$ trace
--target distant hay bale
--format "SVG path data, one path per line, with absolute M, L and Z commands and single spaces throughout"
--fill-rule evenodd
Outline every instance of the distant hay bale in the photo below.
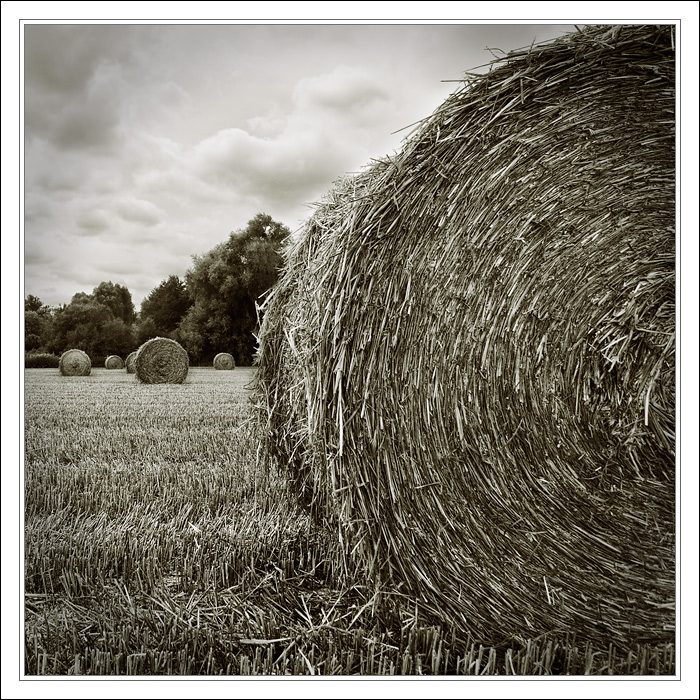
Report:
M 124 367 L 124 363 L 120 356 L 114 355 L 109 355 L 105 360 L 105 369 L 121 369 Z
M 170 383 L 183 383 L 188 373 L 189 361 L 187 353 L 181 345 L 172 339 L 164 338 L 154 338 L 141 345 L 137 352 L 134 362 L 135 373 L 140 382 L 149 384 Z
M 91 362 L 89 357 L 84 351 L 77 349 L 70 349 L 63 353 L 59 361 L 59 369 L 61 374 L 65 376 L 86 376 L 91 374 Z
M 673 641 L 675 633 L 675 332 L 674 47 L 673 26 L 594 27 L 512 53 L 461 87 L 406 141 L 400 153 L 336 184 L 287 250 L 284 273 L 264 304 L 257 359 L 260 409 L 266 452 L 281 468 L 289 468 L 315 514 L 338 529 L 337 569 L 401 585 L 425 613 L 491 643 L 569 632 L 606 642 Z
M 127 356 L 125 364 L 127 374 L 128 373 L 135 373 L 135 369 L 134 364 L 137 353 L 137 351 L 133 351 Z
M 233 357 L 230 353 L 223 352 L 216 355 L 213 361 L 213 365 L 215 369 L 220 370 L 231 370 L 235 368 L 235 362 Z

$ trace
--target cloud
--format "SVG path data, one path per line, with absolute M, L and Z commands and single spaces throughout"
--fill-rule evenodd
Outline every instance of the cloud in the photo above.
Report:
M 110 227 L 110 221 L 107 214 L 102 210 L 98 209 L 81 212 L 76 219 L 76 223 L 79 228 L 85 232 L 85 235 L 97 235 L 109 229 Z
M 71 149 L 113 148 L 120 137 L 120 125 L 124 115 L 125 95 L 132 85 L 133 61 L 129 50 L 133 33 L 127 29 L 120 32 L 118 27 L 56 25 L 52 26 L 28 25 L 25 29 L 25 132 L 29 142 L 38 137 L 51 143 L 54 148 L 66 150 Z
M 153 226 L 165 218 L 165 213 L 151 202 L 133 197 L 123 197 L 116 202 L 114 206 L 115 210 L 120 217 L 126 221 L 149 226 Z
M 293 94 L 296 110 L 307 116 L 317 111 L 322 112 L 322 117 L 331 114 L 349 121 L 365 118 L 374 107 L 390 103 L 390 95 L 385 86 L 369 75 L 365 70 L 342 65 L 337 67 L 330 73 L 299 79 Z
M 197 144 L 191 155 L 192 167 L 203 179 L 229 185 L 244 193 L 271 196 L 286 203 L 307 201 L 309 196 L 317 196 L 320 185 L 330 186 L 330 182 L 350 167 L 359 168 L 377 153 L 373 150 L 386 139 L 387 132 L 378 126 L 392 108 L 392 101 L 387 90 L 365 71 L 341 65 L 331 73 L 302 79 L 294 86 L 292 110 L 284 117 L 277 108 L 268 118 L 255 119 L 250 125 L 268 134 L 261 137 L 241 128 L 224 129 Z

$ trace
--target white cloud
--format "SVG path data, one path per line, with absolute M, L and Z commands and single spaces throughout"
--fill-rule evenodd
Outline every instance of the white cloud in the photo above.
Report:
M 336 67 L 332 72 L 300 79 L 292 93 L 296 109 L 300 114 L 311 115 L 320 112 L 319 116 L 330 115 L 350 121 L 365 118 L 372 107 L 382 103 L 386 104 L 390 102 L 390 94 L 385 85 L 374 78 L 364 69 L 342 65 Z
M 300 204 L 318 195 L 320 186 L 328 187 L 334 178 L 350 168 L 358 168 L 374 155 L 386 155 L 375 151 L 386 140 L 387 131 L 377 127 L 393 108 L 389 93 L 366 71 L 342 66 L 329 73 L 300 80 L 294 89 L 292 110 L 285 116 L 277 109 L 269 117 L 253 121 L 251 126 L 271 135 L 259 136 L 240 128 L 225 129 L 200 142 L 192 151 L 192 167 L 203 179 L 229 185 L 244 193 L 272 196 L 288 204 Z

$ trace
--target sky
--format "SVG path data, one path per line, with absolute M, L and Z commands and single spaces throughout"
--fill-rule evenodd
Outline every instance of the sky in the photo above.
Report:
M 170 274 L 183 278 L 194 256 L 207 252 L 262 211 L 296 232 L 335 179 L 399 150 L 413 123 L 429 116 L 458 86 L 464 74 L 511 50 L 576 31 L 572 24 L 417 23 L 377 24 L 107 23 L 95 24 L 25 24 L 23 28 L 24 144 L 24 295 L 33 294 L 49 305 L 67 304 L 76 292 L 90 293 L 103 280 L 128 287 L 136 306 Z

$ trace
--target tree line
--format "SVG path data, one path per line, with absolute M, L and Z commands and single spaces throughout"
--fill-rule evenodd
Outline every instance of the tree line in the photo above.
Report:
M 67 349 L 78 348 L 86 351 L 94 365 L 102 364 L 108 355 L 116 354 L 124 357 L 152 337 L 169 337 L 181 343 L 195 364 L 207 364 L 219 351 L 233 354 L 237 365 L 251 365 L 255 351 L 255 334 L 258 322 L 256 302 L 276 281 L 282 265 L 282 247 L 291 234 L 289 228 L 260 212 L 244 228 L 231 232 L 227 240 L 200 256 L 192 256 L 193 263 L 182 279 L 173 274 L 164 280 L 143 300 L 138 314 L 128 288 L 110 281 L 101 283 L 89 294 L 77 292 L 68 304 L 50 307 L 31 294 L 25 298 L 25 352 L 61 354 Z

